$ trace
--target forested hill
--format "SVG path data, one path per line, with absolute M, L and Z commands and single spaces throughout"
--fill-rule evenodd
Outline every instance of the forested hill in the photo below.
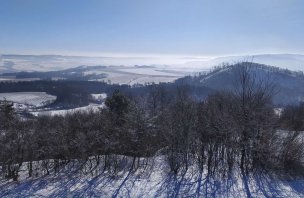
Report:
M 195 75 L 191 76 L 187 76 L 176 81 L 185 82 L 190 85 L 203 86 L 216 91 L 229 90 L 234 90 L 237 86 L 234 79 L 238 79 L 238 71 L 240 67 L 245 64 L 249 65 L 252 71 L 251 72 L 254 77 L 258 81 L 267 81 L 276 87 L 276 93 L 274 96 L 273 101 L 275 104 L 282 105 L 295 104 L 304 101 L 304 76 L 303 72 L 299 71 L 291 71 L 287 69 L 281 69 L 281 68 L 254 63 L 243 62 L 237 64 L 214 67 L 212 71 L 199 73 Z

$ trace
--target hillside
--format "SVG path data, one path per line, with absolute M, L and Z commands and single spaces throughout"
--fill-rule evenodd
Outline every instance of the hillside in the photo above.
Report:
M 188 76 L 178 80 L 181 81 L 185 81 L 191 85 L 202 86 L 207 87 L 216 91 L 226 90 L 224 91 L 234 90 L 236 86 L 235 81 L 238 77 L 238 70 L 242 64 L 248 64 L 250 67 L 254 76 L 258 80 L 267 81 L 275 85 L 276 89 L 276 94 L 274 95 L 273 102 L 278 105 L 296 104 L 304 100 L 304 76 L 303 72 L 297 72 L 283 69 L 276 67 L 253 63 L 244 62 L 236 64 L 216 67 L 210 72 L 203 72 L 193 76 Z

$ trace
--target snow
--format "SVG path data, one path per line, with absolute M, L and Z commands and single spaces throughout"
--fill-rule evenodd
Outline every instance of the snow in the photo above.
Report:
M 154 76 L 168 76 L 177 77 L 177 76 L 181 77 L 184 75 L 178 75 L 175 73 L 170 73 L 169 71 L 167 72 L 156 70 L 158 69 L 153 67 L 151 68 L 139 68 L 133 67 L 135 68 L 129 68 L 119 69 L 119 71 L 127 72 L 135 74 L 145 75 Z
M 249 195 L 252 197 L 304 197 L 304 180 L 292 180 L 280 179 L 273 176 L 257 172 L 246 177 L 242 177 L 239 172 L 235 171 L 231 177 L 215 178 L 207 175 L 206 171 L 202 172 L 198 171 L 195 165 L 191 165 L 188 170 L 182 170 L 177 175 L 170 173 L 169 168 L 166 164 L 165 156 L 159 156 L 152 158 L 141 158 L 141 164 L 145 164 L 145 159 L 148 166 L 142 166 L 137 169 L 129 169 L 133 158 L 128 158 L 122 163 L 126 166 L 119 169 L 117 173 L 115 174 L 109 170 L 102 172 L 102 166 L 98 169 L 90 170 L 89 162 L 81 172 L 79 168 L 83 161 L 77 160 L 65 166 L 63 170 L 57 174 L 45 175 L 41 174 L 33 178 L 27 178 L 27 171 L 20 171 L 20 177 L 18 182 L 8 181 L 4 179 L 0 180 L 0 197 L 98 197 L 246 197 Z M 248 191 L 245 190 L 245 184 L 248 184 Z M 95 162 L 92 158 L 93 168 Z
M 284 109 L 282 108 L 274 108 L 274 111 L 275 115 L 279 116 L 280 118 L 282 114 Z
M 172 82 L 174 81 L 178 78 L 174 77 L 167 76 L 169 77 L 164 76 L 156 77 L 150 76 L 146 76 L 148 77 L 141 77 L 134 79 L 128 83 L 131 85 L 139 84 L 152 83 L 157 83 L 155 84 L 162 83 Z
M 91 104 L 87 105 L 87 106 L 70 109 L 59 110 L 55 110 L 39 111 L 34 111 L 30 112 L 32 115 L 37 116 L 45 116 L 43 115 L 52 116 L 57 116 L 55 115 L 63 116 L 67 114 L 71 114 L 79 112 L 87 112 L 91 111 L 95 112 L 101 110 L 99 109 L 104 108 L 104 103 L 100 104 Z
M 0 81 L 11 81 L 13 79 L 9 78 L 0 78 Z
M 228 70 L 229 70 L 229 68 L 225 68 L 223 69 L 222 69 L 218 72 L 210 73 L 208 74 L 202 79 L 199 81 L 202 83 L 210 78 L 214 77 L 215 75 L 219 75 L 219 74 L 224 72 Z
M 102 101 L 106 99 L 107 98 L 107 94 L 106 93 L 102 93 L 100 94 L 91 94 L 92 99 L 96 101 Z
M 41 79 L 39 78 L 0 78 L 0 82 L 23 82 L 28 81 L 26 82 L 33 81 L 37 81 Z
M 118 68 L 113 68 L 97 72 L 96 70 L 92 71 L 85 72 L 86 74 L 90 73 L 92 74 L 93 73 L 97 74 L 99 73 L 103 73 L 107 75 L 105 78 L 98 79 L 94 79 L 94 81 L 98 81 L 109 82 L 115 84 L 126 84 L 130 85 L 139 84 L 152 83 L 152 82 L 156 83 L 165 82 L 171 82 L 177 79 L 182 76 L 181 74 L 177 74 L 177 72 L 173 71 L 170 75 L 169 71 L 164 72 L 160 71 L 157 71 L 157 68 L 134 68 L 120 67 L 116 67 Z
M 56 96 L 50 95 L 45 92 L 14 92 L 10 93 L 0 93 L 0 100 L 2 100 L 6 99 L 7 101 L 11 101 L 16 103 L 34 106 L 36 107 L 40 107 L 53 102 L 56 100 Z
M 144 56 L 132 55 L 104 54 L 103 57 L 100 53 L 98 57 L 86 56 L 69 56 L 47 55 L 0 55 L 0 73 L 4 72 L 21 71 L 49 71 L 60 70 L 75 67 L 81 65 L 104 65 L 102 66 L 119 65 L 131 66 L 138 65 L 164 65 L 175 68 L 183 68 L 183 71 L 187 70 L 191 72 L 204 70 L 216 65 L 219 65 L 223 63 L 233 63 L 241 61 L 251 61 L 258 63 L 286 68 L 287 67 L 292 70 L 303 70 L 304 59 L 304 55 L 300 54 L 255 54 L 216 57 L 208 56 L 168 56 L 150 55 Z
M 12 62 L 12 68 L 2 68 L 4 71 L 12 69 L 14 71 L 53 71 L 70 68 L 74 68 L 83 69 L 80 71 L 72 71 L 69 73 L 79 72 L 85 76 L 92 75 L 96 75 L 95 79 L 91 76 L 89 80 L 96 81 L 100 81 L 109 82 L 117 84 L 127 84 L 131 85 L 139 83 L 141 84 L 155 82 L 155 83 L 164 82 L 171 82 L 194 71 L 188 68 L 179 68 L 162 65 L 149 65 L 137 66 L 136 64 L 127 66 L 120 65 L 112 66 L 104 63 L 104 58 L 75 57 L 57 56 L 22 56 L 14 55 L 12 56 L 5 56 L 5 59 Z M 13 81 L 38 80 L 36 79 L 17 79 L 13 76 L 8 77 L 10 78 L 3 77 L 1 81 L 6 81 L 8 80 Z M 79 65 L 86 65 L 84 66 L 76 67 Z M 54 80 L 58 80 L 55 75 Z M 1 64 L 0 66 L 0 74 L 1 72 Z M 95 66 L 103 65 L 99 67 Z
M 139 77 L 137 75 L 133 75 L 127 74 L 129 75 L 123 74 L 114 74 L 116 75 L 111 75 L 104 79 L 101 79 L 101 81 L 113 83 L 111 84 L 130 84 L 130 82 L 131 82 L 137 78 Z

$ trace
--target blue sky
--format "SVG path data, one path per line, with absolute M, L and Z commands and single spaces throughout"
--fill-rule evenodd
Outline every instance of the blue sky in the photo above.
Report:
M 93 55 L 116 54 L 128 54 L 189 55 L 212 56 L 269 53 L 304 53 L 304 0 L 298 0 L 174 0 L 32 0 L 0 0 L 0 53 L 45 54 Z

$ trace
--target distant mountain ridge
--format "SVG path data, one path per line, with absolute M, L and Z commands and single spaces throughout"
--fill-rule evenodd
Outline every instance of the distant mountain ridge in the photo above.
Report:
M 136 65 L 142 65 L 162 67 L 167 67 L 171 69 L 182 69 L 188 72 L 196 72 L 196 71 L 209 69 L 213 66 L 225 63 L 233 64 L 237 62 L 249 61 L 267 65 L 271 65 L 292 70 L 299 70 L 304 71 L 304 54 L 251 54 L 245 55 L 223 56 L 210 57 L 196 56 L 164 56 L 142 56 L 131 55 L 121 56 L 112 56 L 108 55 L 104 56 L 95 56 L 97 57 L 89 56 L 43 55 L 29 55 L 7 54 L 0 54 L 0 73 L 16 72 L 27 71 L 25 72 L 36 71 L 44 72 L 62 70 L 76 67 L 82 65 L 91 66 L 89 65 L 120 66 L 126 66 L 133 67 Z

